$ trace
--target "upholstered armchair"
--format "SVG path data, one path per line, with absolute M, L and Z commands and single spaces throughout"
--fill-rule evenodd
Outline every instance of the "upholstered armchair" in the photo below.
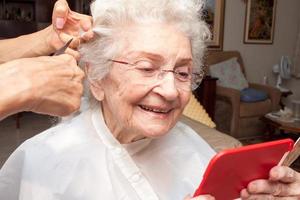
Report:
M 245 125 L 246 123 L 242 123 L 246 126 L 243 129 L 241 122 L 242 120 L 246 121 L 251 118 L 255 118 L 257 119 L 265 114 L 278 109 L 281 93 L 277 88 L 266 85 L 257 84 L 253 83 L 249 83 L 249 87 L 263 91 L 269 95 L 267 99 L 262 101 L 247 103 L 249 102 L 241 102 L 240 98 L 241 93 L 239 90 L 227 87 L 217 86 L 216 93 L 217 98 L 215 120 L 218 130 L 229 133 L 232 137 L 240 138 L 247 137 L 246 133 L 250 126 Z M 212 65 L 222 62 L 231 58 L 236 57 L 241 69 L 242 73 L 246 76 L 244 65 L 240 53 L 237 51 L 212 51 L 208 53 L 206 60 L 206 64 L 208 68 Z M 222 109 L 220 106 L 226 107 Z M 230 125 L 226 127 L 226 123 Z

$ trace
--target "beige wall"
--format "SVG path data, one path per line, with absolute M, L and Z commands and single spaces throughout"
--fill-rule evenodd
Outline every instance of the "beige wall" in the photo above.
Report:
M 250 82 L 254 82 L 261 83 L 264 76 L 267 76 L 271 85 L 275 85 L 276 77 L 272 72 L 272 66 L 279 62 L 281 55 L 286 55 L 293 56 L 296 42 L 297 34 L 300 24 L 300 0 L 277 0 L 277 5 L 275 26 L 274 43 L 271 45 L 245 44 L 243 42 L 245 13 L 246 5 L 245 0 L 226 0 L 224 34 L 224 50 L 237 50 L 241 53 L 246 69 L 247 77 Z M 300 99 L 300 79 L 292 79 L 294 80 L 285 81 L 285 86 L 289 87 L 295 94 L 289 98 L 287 104 L 292 99 Z

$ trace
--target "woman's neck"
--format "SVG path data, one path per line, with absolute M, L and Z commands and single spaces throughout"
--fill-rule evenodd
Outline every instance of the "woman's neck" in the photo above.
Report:
M 105 109 L 103 108 L 103 104 L 101 107 L 103 115 L 104 121 L 106 125 L 114 137 L 122 144 L 126 144 L 134 142 L 145 138 L 146 137 L 142 135 L 135 132 L 133 132 L 120 125 L 110 114 L 112 112 L 109 112 Z

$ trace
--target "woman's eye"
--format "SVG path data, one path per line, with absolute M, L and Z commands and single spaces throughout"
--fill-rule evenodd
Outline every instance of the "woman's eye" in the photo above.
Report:
M 152 72 L 156 70 L 152 68 L 142 68 L 139 70 L 142 70 L 146 72 Z
M 189 69 L 188 67 L 181 67 L 175 70 L 175 71 L 178 77 L 178 78 L 182 79 L 186 80 L 184 79 L 189 79 L 190 76 Z
M 181 78 L 185 79 L 189 78 L 189 73 L 185 72 L 177 72 L 178 76 Z
M 136 63 L 136 69 L 137 69 L 145 73 L 152 73 L 156 71 L 156 69 L 155 65 L 150 62 L 146 61 L 140 61 Z

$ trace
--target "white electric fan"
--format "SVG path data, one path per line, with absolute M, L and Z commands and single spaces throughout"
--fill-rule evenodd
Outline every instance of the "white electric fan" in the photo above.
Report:
M 280 64 L 277 64 L 273 66 L 273 72 L 276 74 L 278 74 L 276 86 L 281 92 L 286 92 L 290 90 L 288 89 L 283 87 L 282 84 L 282 80 L 285 79 L 287 79 L 286 80 L 291 78 L 291 62 L 289 57 L 287 56 L 282 56 L 280 62 Z

